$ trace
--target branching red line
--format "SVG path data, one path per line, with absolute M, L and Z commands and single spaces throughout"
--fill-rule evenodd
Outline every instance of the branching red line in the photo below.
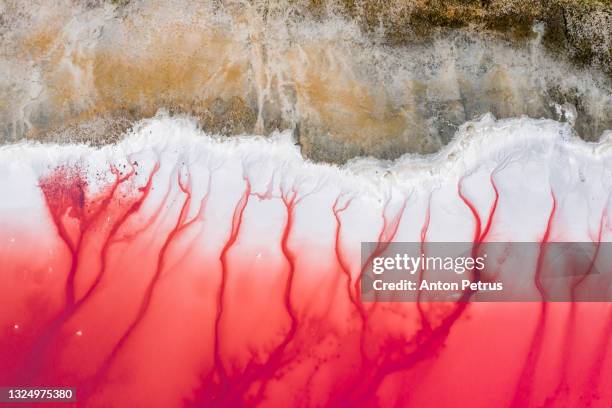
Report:
M 468 208 L 472 214 L 474 222 L 474 230 L 471 254 L 472 258 L 478 257 L 477 256 L 481 246 L 486 240 L 490 232 L 494 217 L 498 206 L 499 198 L 499 192 L 494 177 L 501 167 L 497 167 L 491 174 L 489 178 L 494 194 L 494 199 L 489 209 L 487 223 L 483 231 L 481 218 L 474 204 L 463 192 L 463 179 L 459 180 L 458 187 L 458 194 L 461 199 Z M 475 292 L 468 288 L 459 300 L 459 302 L 467 302 Z M 481 271 L 474 269 L 473 272 L 473 280 L 480 280 Z
M 367 380 L 367 385 L 366 390 L 353 397 L 354 401 L 369 401 L 375 398 L 376 391 L 384 379 L 389 375 L 396 372 L 408 369 L 421 360 L 434 356 L 438 348 L 442 346 L 454 323 L 461 315 L 467 306 L 467 302 L 458 301 L 456 305 L 451 313 L 437 326 L 430 330 L 419 330 L 412 341 L 419 346 L 415 350 L 398 358 L 387 356 L 375 369 L 372 377 Z M 460 181 L 458 188 L 459 196 L 468 207 L 474 216 L 475 222 L 475 229 L 474 236 L 476 241 L 479 241 L 481 237 L 480 228 L 480 218 L 475 207 L 463 194 Z M 425 221 L 421 230 L 421 246 L 425 242 L 430 220 L 429 204 Z
M 179 229 L 184 221 L 189 209 L 191 201 L 191 185 L 186 186 L 182 184 L 181 178 L 179 172 L 178 177 L 179 187 L 186 197 L 182 205 L 175 225 L 167 236 L 159 252 L 156 264 L 156 269 L 146 288 L 138 310 L 136 315 L 130 324 L 116 343 L 100 368 L 95 375 L 93 381 L 93 388 L 99 384 L 100 380 L 104 378 L 110 369 L 114 361 L 134 331 L 141 323 L 149 308 L 155 289 L 163 270 L 166 255 L 169 247 L 173 240 L 180 231 Z M 145 186 L 145 192 L 150 191 L 150 184 L 147 189 Z M 151 176 L 149 182 L 153 179 Z
M 431 325 L 423 309 L 421 302 L 421 294 L 420 285 L 423 280 L 425 272 L 424 266 L 422 264 L 419 271 L 418 280 L 419 288 L 417 292 L 416 305 L 420 316 L 421 322 L 423 329 L 427 331 L 431 330 Z M 421 228 L 420 235 L 420 246 L 419 250 L 421 254 L 425 255 L 425 245 L 429 228 L 431 217 L 431 205 L 432 197 L 433 193 L 430 193 L 428 199 L 424 222 Z
M 538 255 L 535 274 L 534 278 L 534 282 L 544 302 L 546 299 L 546 290 L 543 285 L 541 279 L 541 274 L 544 263 L 546 244 L 549 242 L 552 231 L 554 217 L 557 209 L 557 202 L 556 197 L 553 191 L 551 189 L 551 194 L 552 204 L 550 212 L 548 218 L 547 222 L 546 229 L 540 241 L 540 245 Z
M 141 190 L 141 195 L 117 220 L 112 226 L 107 236 L 101 249 L 101 253 L 100 257 L 101 261 L 101 265 L 98 273 L 92 284 L 82 297 L 75 303 L 75 310 L 82 307 L 99 285 L 103 278 L 106 272 L 107 254 L 112 244 L 112 239 L 129 218 L 139 210 L 142 204 L 147 198 L 151 190 L 154 176 L 155 176 L 159 169 L 159 165 L 156 164 L 149 175 L 146 184 Z
M 462 201 L 467 206 L 471 213 L 474 219 L 474 224 L 473 243 L 478 244 L 481 240 L 481 233 L 482 223 L 478 212 L 474 204 L 464 195 L 463 190 L 463 179 L 461 179 L 458 184 L 458 194 Z
M 204 218 L 204 215 L 207 205 L 210 194 L 211 188 L 212 175 L 214 171 L 210 171 L 208 178 L 207 190 L 200 201 L 196 214 L 188 221 L 185 220 L 181 226 L 177 230 L 179 231 L 175 237 L 175 241 L 177 236 L 187 230 L 188 228 Z M 185 250 L 181 256 L 177 256 L 177 258 L 182 259 L 184 258 L 185 254 L 191 252 L 192 246 L 195 245 L 193 241 Z M 173 266 L 170 266 L 166 269 L 173 269 Z
M 291 302 L 291 295 L 295 273 L 295 254 L 288 248 L 288 240 L 293 226 L 294 208 L 297 193 L 294 190 L 290 198 L 283 195 L 282 199 L 286 208 L 287 216 L 287 220 L 281 238 L 281 245 L 282 251 L 289 265 L 288 275 L 283 297 L 286 310 L 291 320 L 291 325 L 289 331 L 279 349 L 283 349 L 293 336 L 297 327 L 297 319 L 293 310 Z
M 78 264 L 78 257 L 84 232 L 87 227 L 86 215 L 84 213 L 85 199 L 85 186 L 80 174 L 66 179 L 61 180 L 61 184 L 58 179 L 41 180 L 40 187 L 44 194 L 45 200 L 61 240 L 66 244 L 70 253 L 70 264 L 65 286 L 65 303 L 67 308 L 74 303 L 74 280 Z M 79 231 L 75 242 L 72 241 L 62 219 L 68 210 L 77 214 L 79 221 Z M 65 195 L 70 193 L 65 191 L 66 189 L 70 190 L 76 187 L 78 196 L 73 203 L 65 204 Z M 54 202 L 61 197 L 60 203 Z M 58 169 L 57 171 L 66 171 L 66 169 Z M 65 183 L 71 183 L 71 186 L 66 185 Z M 74 208 L 75 203 L 79 208 Z
M 404 200 L 400 209 L 394 216 L 390 222 L 387 218 L 386 214 L 391 198 L 390 196 L 384 204 L 382 214 L 382 225 L 378 235 L 376 247 L 362 266 L 358 278 L 354 284 L 354 290 L 357 295 L 356 304 L 361 323 L 360 347 L 360 351 L 362 358 L 362 365 L 368 361 L 366 350 L 366 333 L 368 329 L 368 313 L 365 309 L 361 299 L 361 294 L 360 285 L 368 265 L 372 263 L 374 258 L 378 256 L 386 250 L 396 235 L 407 205 L 407 199 Z M 354 389 L 347 389 L 340 394 L 355 392 Z M 378 302 L 374 302 L 373 309 Z
M 449 334 L 452 327 L 463 313 L 468 304 L 467 302 L 457 302 L 456 306 L 450 314 L 437 326 L 430 331 L 424 339 L 416 338 L 413 342 L 419 346 L 413 351 L 404 355 L 399 358 L 389 358 L 388 356 L 379 363 L 372 377 L 364 379 L 363 382 L 367 381 L 367 386 L 364 391 L 360 392 L 351 398 L 353 405 L 365 405 L 376 398 L 376 392 L 385 378 L 394 373 L 406 370 L 412 367 L 417 363 L 426 359 L 434 357 L 438 351 L 444 344 L 445 340 Z M 419 336 L 423 335 L 424 331 L 419 331 Z M 361 387 L 354 387 L 359 390 Z
M 254 401 L 262 400 L 268 383 L 281 364 L 281 360 L 286 349 L 289 344 L 294 338 L 297 331 L 298 323 L 297 317 L 293 308 L 291 298 L 295 273 L 295 255 L 288 245 L 289 238 L 293 227 L 295 205 L 301 200 L 297 198 L 297 191 L 293 188 L 290 194 L 281 193 L 281 199 L 286 208 L 287 218 L 281 237 L 281 250 L 289 266 L 287 276 L 283 297 L 283 302 L 288 315 L 290 319 L 290 326 L 281 343 L 277 345 L 268 358 L 265 364 L 258 370 L 264 377 Z
M 283 341 L 275 350 L 274 354 L 280 354 L 291 340 L 294 336 L 297 329 L 297 318 L 293 309 L 291 298 L 293 287 L 293 283 L 295 275 L 295 255 L 288 245 L 289 238 L 293 227 L 295 205 L 301 200 L 297 199 L 297 193 L 294 189 L 290 195 L 282 194 L 282 200 L 286 208 L 287 218 L 281 237 L 281 249 L 287 261 L 289 266 L 286 283 L 283 296 L 284 305 L 291 321 L 290 328 Z
M 571 289 L 571 298 L 572 302 L 575 302 L 576 296 L 576 292 L 578 288 L 584 281 L 592 272 L 599 255 L 604 229 L 607 222 L 607 215 L 608 207 L 607 202 L 602 210 L 597 235 L 595 239 L 595 250 L 592 258 L 586 271 L 577 279 L 573 283 Z
M 395 237 L 396 235 L 407 204 L 407 198 L 403 203 L 401 207 L 390 222 L 387 220 L 386 211 L 390 201 L 390 198 L 388 198 L 383 208 L 382 216 L 383 224 L 379 232 L 377 240 L 377 244 L 374 250 L 366 260 L 360 271 L 359 276 L 354 285 L 354 289 L 358 296 L 357 295 L 358 304 L 360 304 L 360 309 L 363 309 L 363 305 L 361 305 L 361 291 L 359 285 L 360 285 L 368 265 L 372 263 L 374 259 L 386 250 Z M 364 317 L 366 312 L 362 310 L 360 313 Z
M 183 222 L 189 209 L 191 198 L 191 192 L 189 188 L 183 186 L 179 174 L 179 186 L 186 197 L 182 205 L 175 225 L 166 238 L 159 252 L 156 264 L 156 269 L 154 274 L 147 286 L 137 314 L 135 318 L 115 346 L 110 354 L 110 362 L 114 357 L 118 353 L 132 333 L 142 320 L 148 310 L 154 290 L 163 270 L 164 263 L 168 248 L 177 234 L 180 232 L 179 228 Z
M 108 205 L 114 197 L 115 193 L 119 186 L 129 179 L 135 173 L 133 169 L 121 178 L 120 173 L 114 166 L 111 166 L 111 171 L 115 176 L 115 180 L 109 192 L 99 204 L 95 212 L 90 216 L 84 213 L 80 228 L 79 235 L 77 239 L 77 243 L 72 256 L 71 266 L 66 285 L 66 301 L 67 305 L 73 305 L 75 302 L 75 287 L 76 271 L 78 267 L 78 262 L 75 262 L 79 255 L 84 236 L 93 222 L 95 222 L 102 212 L 108 209 Z
M 540 312 L 537 324 L 523 368 L 516 387 L 513 399 L 511 403 L 511 408 L 516 408 L 524 406 L 528 404 L 530 399 L 535 367 L 543 345 L 544 334 L 547 318 L 548 303 L 546 301 L 546 293 L 541 281 L 541 272 L 544 260 L 546 245 L 549 241 L 551 237 L 554 218 L 557 208 L 557 201 L 553 189 L 551 193 L 552 204 L 545 231 L 540 242 L 540 244 L 534 279 L 537 288 L 542 298 Z
M 406 197 L 403 201 L 402 205 L 389 224 L 387 226 L 385 220 L 385 228 L 381 231 L 382 235 L 379 236 L 379 240 L 376 251 L 372 255 L 374 256 L 366 262 L 366 265 L 370 264 L 374 257 L 378 256 L 384 252 L 394 240 L 398 230 L 406 208 L 408 200 Z M 375 292 L 375 300 L 370 311 L 372 314 L 378 305 L 378 292 Z M 361 273 L 363 275 L 365 269 L 363 269 Z
M 219 260 L 221 263 L 221 278 L 217 301 L 217 310 L 215 320 L 214 355 L 215 367 L 222 381 L 225 382 L 227 376 L 225 370 L 221 356 L 220 347 L 220 339 L 221 335 L 220 330 L 221 321 L 223 313 L 225 292 L 227 281 L 228 268 L 227 261 L 228 252 L 235 243 L 237 239 L 242 224 L 244 211 L 248 203 L 251 191 L 251 185 L 249 180 L 245 176 L 246 187 L 241 197 L 234 208 L 229 236 L 220 253 Z
M 215 171 L 210 171 L 208 177 L 207 186 L 207 190 L 200 202 L 198 210 L 196 214 L 191 221 L 185 223 L 184 227 L 186 228 L 197 221 L 201 219 L 204 215 L 210 194 L 212 186 L 212 176 Z
M 354 401 L 369 401 L 375 397 L 376 391 L 382 382 L 389 374 L 408 369 L 421 360 L 434 356 L 438 349 L 442 346 L 452 327 L 462 314 L 468 305 L 467 301 L 472 293 L 464 293 L 463 297 L 458 301 L 450 314 L 435 328 L 428 330 L 419 330 L 413 340 L 414 344 L 418 345 L 417 349 L 409 353 L 396 358 L 387 356 L 374 372 L 373 377 L 368 380 L 368 387 L 364 392 L 355 396 Z M 458 194 L 471 213 L 474 219 L 474 228 L 472 254 L 477 253 L 479 245 L 484 242 L 490 231 L 499 200 L 499 192 L 495 183 L 494 175 L 502 167 L 498 167 L 489 178 L 495 194 L 495 198 L 490 208 L 487 223 L 483 231 L 480 216 L 475 206 L 463 193 L 461 179 L 458 186 Z M 430 213 L 431 195 L 425 221 L 421 230 L 421 253 L 423 248 L 430 222 Z M 427 322 L 423 318 L 422 310 L 419 308 L 423 322 Z
M 576 301 L 576 291 L 581 283 L 591 274 L 599 254 L 603 235 L 604 228 L 606 224 L 608 207 L 607 203 L 609 202 L 610 196 L 602 208 L 597 235 L 593 240 L 596 246 L 593 256 L 585 273 L 573 282 L 571 289 L 571 300 L 570 309 L 565 329 L 563 345 L 561 349 L 561 364 L 559 378 L 557 385 L 549 397 L 545 401 L 542 406 L 545 407 L 553 407 L 561 396 L 562 392 L 568 389 L 567 375 L 570 359 L 569 357 L 572 353 L 574 336 L 576 325 L 577 304 Z
M 153 214 L 142 227 L 133 230 L 120 237 L 114 238 L 111 243 L 125 242 L 129 242 L 135 237 L 140 235 L 146 231 L 149 227 L 155 223 L 157 219 L 161 216 L 163 207 L 166 205 L 169 196 L 172 189 L 172 185 L 170 182 L 168 187 L 161 201 L 159 206 L 153 213 Z M 146 190 L 148 195 L 148 191 L 152 190 L 152 185 L 147 184 L 147 185 L 138 189 L 140 192 L 144 192 Z M 153 171 L 155 174 L 159 169 L 159 157 L 158 157 L 155 165 Z M 138 210 L 141 205 L 136 209 Z
M 304 198 L 313 193 L 316 189 L 299 197 L 296 189 L 292 188 L 290 193 L 281 192 L 280 198 L 285 206 L 287 213 L 287 219 L 281 235 L 281 250 L 288 264 L 288 272 L 283 297 L 283 302 L 290 320 L 290 326 L 282 341 L 276 346 L 264 363 L 260 364 L 251 360 L 238 380 L 230 384 L 221 361 L 219 353 L 219 343 L 215 346 L 216 354 L 215 365 L 220 366 L 219 373 L 222 384 L 216 392 L 217 395 L 212 397 L 216 406 L 234 406 L 240 402 L 246 389 L 257 380 L 261 380 L 256 394 L 249 403 L 255 405 L 264 398 L 267 385 L 274 375 L 286 362 L 283 358 L 286 348 L 294 338 L 298 327 L 298 320 L 292 305 L 291 297 L 295 272 L 295 255 L 288 245 L 294 221 L 294 209 Z M 250 185 L 246 178 L 248 187 L 241 201 L 237 206 L 234 219 L 238 220 L 231 236 L 235 240 L 246 201 L 251 192 Z M 227 252 L 233 243 L 229 239 L 226 244 Z M 267 194 L 262 199 L 270 198 L 272 194 Z M 218 328 L 215 333 L 220 333 Z
M 497 167 L 491 174 L 489 178 L 494 194 L 494 200 L 490 207 L 486 225 L 482 229 L 482 221 L 476 207 L 472 202 L 463 192 L 463 179 L 460 180 L 458 184 L 458 195 L 471 212 L 474 219 L 474 225 L 473 243 L 478 245 L 485 241 L 490 232 L 495 213 L 497 209 L 499 201 L 499 191 L 496 184 L 494 175 L 499 171 Z
M 431 330 L 419 330 L 413 341 L 418 346 L 416 350 L 396 358 L 386 357 L 374 373 L 373 377 L 369 380 L 367 390 L 355 397 L 355 401 L 369 401 L 375 397 L 376 391 L 384 379 L 390 374 L 408 369 L 418 362 L 434 356 L 438 349 L 442 346 L 452 327 L 467 307 L 467 301 L 472 293 L 464 293 L 463 297 L 458 301 L 450 314 L 444 318 L 440 324 Z M 492 176 L 490 180 L 495 193 L 495 199 L 489 211 L 487 225 L 482 232 L 481 227 L 481 220 L 474 204 L 462 193 L 462 181 L 459 181 L 458 194 L 473 215 L 475 223 L 473 253 L 478 251 L 478 247 L 487 237 L 498 205 L 499 193 Z M 429 209 L 425 222 L 421 230 L 421 244 L 425 241 L 430 219 Z
M 265 192 L 261 193 L 255 192 L 251 193 L 261 200 L 268 200 L 272 198 L 273 198 L 274 181 L 276 177 L 276 168 L 273 172 L 271 177 L 266 187 L 266 188 Z
M 133 176 L 134 172 L 129 172 L 122 176 L 116 168 L 111 165 L 111 171 L 115 176 L 115 181 L 109 192 L 99 204 L 95 212 L 86 219 L 86 215 L 80 215 L 83 217 L 80 228 L 79 236 L 77 245 L 73 247 L 68 240 L 63 240 L 69 246 L 71 254 L 71 261 L 70 272 L 68 276 L 66 294 L 66 306 L 46 327 L 33 345 L 24 365 L 24 372 L 32 379 L 36 379 L 43 364 L 46 351 L 56 337 L 60 328 L 68 320 L 75 314 L 83 300 L 75 300 L 74 289 L 74 281 L 78 264 L 78 258 L 83 237 L 91 225 L 103 212 L 108 206 L 119 186 Z M 53 208 L 57 207 L 51 202 L 51 198 L 45 193 L 45 199 L 55 221 L 59 231 L 65 231 L 61 218 L 63 214 L 54 214 Z M 45 183 L 41 183 L 41 189 L 50 188 Z M 51 186 L 55 189 L 61 189 L 67 186 Z M 79 181 L 78 185 L 79 191 L 83 192 L 81 183 Z M 63 195 L 63 190 L 58 192 Z
M 342 225 L 340 217 L 340 213 L 344 212 L 349 206 L 353 199 L 351 198 L 345 201 L 344 205 L 339 206 L 339 202 L 342 194 L 335 199 L 332 209 L 336 224 L 335 231 L 335 238 L 334 249 L 336 257 L 342 273 L 346 276 L 347 282 L 347 293 L 352 304 L 358 309 L 357 302 L 352 291 L 352 279 L 349 267 L 346 263 L 342 254 L 341 243 L 341 231 Z
M 483 242 L 486 237 L 488 237 L 492 224 L 493 218 L 498 206 L 499 198 L 499 192 L 494 178 L 496 171 L 491 173 L 489 180 L 494 192 L 495 197 L 493 202 L 490 208 L 487 223 L 479 239 L 480 242 Z

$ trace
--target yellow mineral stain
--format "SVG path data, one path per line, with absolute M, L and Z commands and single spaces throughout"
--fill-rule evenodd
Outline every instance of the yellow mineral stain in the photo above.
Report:
M 368 135 L 376 134 L 380 138 L 399 135 L 406 128 L 406 118 L 403 112 L 393 106 L 386 95 L 381 91 L 376 91 L 376 85 L 356 78 L 354 74 L 348 71 L 341 65 L 330 62 L 326 55 L 325 50 L 311 48 L 303 50 L 307 54 L 308 63 L 303 73 L 296 72 L 303 68 L 300 63 L 294 64 L 298 104 L 301 112 L 307 112 L 319 118 L 322 126 L 334 135 L 347 138 L 354 141 L 365 142 Z
M 218 32 L 194 35 L 175 28 L 174 35 L 156 39 L 155 46 L 144 50 L 137 57 L 118 54 L 114 50 L 99 53 L 95 55 L 93 70 L 94 83 L 99 97 L 99 104 L 109 109 L 141 107 L 146 111 L 157 109 L 159 102 L 171 103 L 181 105 L 194 100 L 202 100 L 213 94 L 219 97 L 230 97 L 236 95 L 243 95 L 246 82 L 245 73 L 248 67 L 245 61 L 229 53 L 233 50 L 231 39 Z
M 60 25 L 50 25 L 33 33 L 24 40 L 24 47 L 30 58 L 45 61 L 42 71 L 50 120 L 45 127 L 64 126 L 98 117 L 126 113 L 134 118 L 150 116 L 161 108 L 198 114 L 207 110 L 215 100 L 224 99 L 230 109 L 237 107 L 241 112 L 251 103 L 266 104 L 280 111 L 283 103 L 287 103 L 287 90 L 294 92 L 298 110 L 314 124 L 335 136 L 361 143 L 370 143 L 368 135 L 376 134 L 380 138 L 397 136 L 405 130 L 409 115 L 386 95 L 382 87 L 353 73 L 346 63 L 348 56 L 335 55 L 334 45 L 315 41 L 300 48 L 299 54 L 293 46 L 275 53 L 265 50 L 265 26 L 257 14 L 240 7 L 228 8 L 232 15 L 233 27 L 205 23 L 205 16 L 189 21 L 169 21 L 159 24 L 154 3 L 147 13 L 125 19 L 118 28 L 112 47 L 100 46 L 91 48 L 68 47 Z M 252 131 L 264 131 L 260 121 Z M 30 136 L 38 134 L 35 126 L 30 132 Z
M 25 37 L 22 42 L 23 46 L 22 50 L 23 50 L 36 60 L 44 58 L 58 40 L 58 37 L 61 33 L 61 26 L 48 26 L 35 31 L 30 35 Z

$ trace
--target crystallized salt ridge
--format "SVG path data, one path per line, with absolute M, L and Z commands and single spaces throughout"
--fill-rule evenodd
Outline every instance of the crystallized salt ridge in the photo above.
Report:
M 82 145 L 64 145 L 23 143 L 0 147 L 0 157 L 12 158 L 19 156 L 18 164 L 11 160 L 11 166 L 21 166 L 32 167 L 37 174 L 57 165 L 84 165 L 93 171 L 105 169 L 109 162 L 122 161 L 129 155 L 144 151 L 158 152 L 179 151 L 188 155 L 201 151 L 212 151 L 228 159 L 232 158 L 271 161 L 297 172 L 304 172 L 342 178 L 343 182 L 360 185 L 371 184 L 368 188 L 376 190 L 381 184 L 396 183 L 410 185 L 450 178 L 458 178 L 481 166 L 490 166 L 505 160 L 540 160 L 552 166 L 569 161 L 597 161 L 610 168 L 612 160 L 612 139 L 604 134 L 600 143 L 585 142 L 574 136 L 570 125 L 550 120 L 523 118 L 497 120 L 489 113 L 477 121 L 464 124 L 450 143 L 437 153 L 429 155 L 407 154 L 394 161 L 386 161 L 373 158 L 357 158 L 340 167 L 320 163 L 314 164 L 303 158 L 289 131 L 277 132 L 269 137 L 246 135 L 229 138 L 205 134 L 197 128 L 195 121 L 186 117 L 171 117 L 162 113 L 151 119 L 141 121 L 129 135 L 119 143 L 99 148 Z
M 83 145 L 45 144 L 26 142 L 0 147 L 0 155 L 9 156 L 21 155 L 20 161 L 30 163 L 36 167 L 84 162 L 93 167 L 104 166 L 108 160 L 121 160 L 127 155 L 146 150 L 156 151 L 173 150 L 213 149 L 225 155 L 238 155 L 242 157 L 257 155 L 314 171 L 322 171 L 330 167 L 338 170 L 339 174 L 360 179 L 368 179 L 376 183 L 392 174 L 396 180 L 405 181 L 435 177 L 457 177 L 486 161 L 497 161 L 514 154 L 519 154 L 523 157 L 540 157 L 544 160 L 555 154 L 573 154 L 581 157 L 605 160 L 611 156 L 612 134 L 606 132 L 598 143 L 586 142 L 574 136 L 569 124 L 544 119 L 518 118 L 497 120 L 490 114 L 483 116 L 481 120 L 464 124 L 450 143 L 437 153 L 429 155 L 406 154 L 393 162 L 371 158 L 357 158 L 340 167 L 320 163 L 314 164 L 303 159 L 290 131 L 276 132 L 269 137 L 246 135 L 231 138 L 205 134 L 197 128 L 195 121 L 186 117 L 170 117 L 162 113 L 151 119 L 141 121 L 127 137 L 119 143 L 98 148 Z
M 145 184 L 155 164 L 162 166 L 153 183 L 157 186 L 152 198 L 168 188 L 180 195 L 174 177 L 192 175 L 195 189 L 208 185 L 209 174 L 213 184 L 224 186 L 212 197 L 230 209 L 248 181 L 252 193 L 261 198 L 277 198 L 294 190 L 307 199 L 299 205 L 309 228 L 327 228 L 324 221 L 320 221 L 321 211 L 329 211 L 328 205 L 341 196 L 355 198 L 346 215 L 353 225 L 346 230 L 358 241 L 375 240 L 382 211 L 387 218 L 404 211 L 418 217 L 400 222 L 396 239 L 413 240 L 418 238 L 419 218 L 429 211 L 432 218 L 428 239 L 446 241 L 471 240 L 474 221 L 471 211 L 478 212 L 482 229 L 492 205 L 496 188 L 500 204 L 496 215 L 506 220 L 495 224 L 495 232 L 487 239 L 539 241 L 554 198 L 558 206 L 556 218 L 561 240 L 593 240 L 602 222 L 612 218 L 609 205 L 612 186 L 612 138 L 604 138 L 600 143 L 587 143 L 574 136 L 569 125 L 547 120 L 523 118 L 498 120 L 487 114 L 480 121 L 464 123 L 452 142 L 438 153 L 427 156 L 408 154 L 393 162 L 361 157 L 342 166 L 313 163 L 303 158 L 289 131 L 267 137 L 247 135 L 231 138 L 205 135 L 191 118 L 160 115 L 141 122 L 118 144 L 98 148 L 82 145 L 17 144 L 0 149 L 0 187 L 9 199 L 2 202 L 0 212 L 44 207 L 39 188 L 40 178 L 62 166 L 77 169 L 86 180 L 88 194 L 96 194 L 115 179 L 110 167 L 128 169 L 137 162 L 138 174 L 133 177 L 136 186 Z M 261 214 L 261 220 L 282 216 L 276 212 Z M 604 228 L 601 240 L 608 239 Z M 315 241 L 316 234 L 307 233 Z

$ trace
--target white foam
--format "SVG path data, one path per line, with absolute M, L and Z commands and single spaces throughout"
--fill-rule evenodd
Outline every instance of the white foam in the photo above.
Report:
M 496 120 L 490 115 L 463 125 L 453 141 L 440 152 L 428 156 L 406 155 L 392 162 L 366 158 L 356 159 L 343 166 L 313 163 L 303 158 L 289 132 L 279 132 L 268 138 L 248 135 L 230 138 L 207 135 L 200 131 L 191 118 L 160 115 L 142 122 L 119 144 L 98 148 L 82 145 L 52 145 L 25 143 L 1 147 L 0 152 L 0 187 L 6 194 L 0 209 L 43 208 L 37 180 L 59 165 L 78 165 L 87 172 L 92 191 L 98 185 L 111 180 L 110 165 L 139 161 L 140 183 L 144 181 L 157 160 L 162 166 L 154 181 L 156 185 L 175 184 L 172 174 L 192 174 L 194 187 L 201 196 L 209 186 L 206 180 L 210 172 L 219 217 L 227 219 L 244 188 L 244 177 L 250 181 L 254 194 L 274 199 L 293 189 L 306 198 L 300 203 L 304 229 L 315 234 L 329 232 L 332 201 L 340 195 L 354 198 L 346 216 L 357 240 L 375 239 L 381 228 L 381 215 L 391 219 L 407 203 L 396 239 L 415 240 L 419 235 L 427 205 L 430 200 L 432 221 L 429 236 L 433 241 L 471 240 L 474 227 L 474 217 L 457 192 L 460 184 L 463 193 L 479 212 L 484 227 L 495 195 L 490 179 L 492 174 L 500 196 L 494 226 L 488 239 L 538 241 L 550 215 L 552 194 L 557 199 L 557 208 L 555 219 L 558 239 L 589 240 L 596 234 L 602 221 L 610 212 L 608 205 L 612 188 L 612 140 L 608 137 L 597 143 L 587 143 L 574 136 L 568 124 L 527 118 Z M 282 205 L 262 210 L 261 223 L 270 217 L 282 217 Z M 159 194 L 150 200 L 160 200 L 163 188 L 159 188 Z M 225 227 L 227 221 L 220 221 L 219 234 Z

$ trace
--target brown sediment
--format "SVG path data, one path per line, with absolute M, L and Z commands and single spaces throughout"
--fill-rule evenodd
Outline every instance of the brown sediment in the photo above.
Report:
M 350 76 L 339 67 L 325 60 L 324 49 L 310 49 L 313 63 L 308 65 L 301 82 L 296 82 L 295 89 L 297 99 L 296 104 L 303 117 L 299 125 L 300 142 L 304 153 L 309 157 L 324 161 L 341 162 L 358 155 L 369 154 L 381 157 L 389 154 L 387 147 L 389 143 L 394 144 L 397 150 L 428 152 L 435 150 L 435 148 L 424 149 L 417 145 L 422 137 L 402 138 L 407 128 L 412 127 L 410 112 L 404 107 L 393 104 L 382 88 L 376 89 Z M 371 135 L 379 135 L 378 139 Z M 324 143 L 323 138 L 329 139 Z
M 355 17 L 359 17 L 367 29 L 374 30 L 383 25 L 386 29 L 386 36 L 389 42 L 396 44 L 404 44 L 435 34 L 440 27 L 457 28 L 470 26 L 495 31 L 515 41 L 520 41 L 534 36 L 532 27 L 535 22 L 541 21 L 547 24 L 547 30 L 544 38 L 546 46 L 556 51 L 563 50 L 576 62 L 583 64 L 595 63 L 612 75 L 612 46 L 610 37 L 612 33 L 612 2 L 605 0 L 439 0 L 432 1 L 416 0 L 411 1 L 393 0 L 386 2 L 343 0 L 338 3 L 343 12 Z M 323 13 L 333 1 L 318 1 L 314 0 L 310 2 L 313 12 Z
M 506 54 L 515 52 L 526 69 L 538 64 L 565 66 L 566 56 L 585 65 L 605 67 L 612 29 L 604 23 L 611 18 L 607 3 L 596 1 L 544 0 L 535 3 L 518 0 L 426 2 L 420 0 L 379 3 L 368 1 L 310 1 L 273 4 L 265 1 L 240 4 L 229 1 L 206 5 L 184 0 L 184 8 L 160 2 L 137 4 L 129 1 L 76 3 L 70 8 L 32 15 L 28 8 L 11 1 L 0 20 L 0 49 L 7 58 L 0 65 L 6 74 L 0 82 L 0 123 L 5 143 L 25 138 L 45 141 L 103 143 L 116 141 L 135 121 L 155 115 L 158 110 L 192 115 L 206 132 L 225 135 L 250 133 L 269 134 L 275 130 L 294 129 L 304 154 L 314 160 L 340 163 L 363 154 L 391 160 L 407 152 L 432 153 L 450 140 L 459 125 L 489 111 L 498 117 L 530 116 L 560 119 L 553 104 L 571 104 L 577 112 L 574 128 L 586 140 L 596 140 L 604 129 L 612 129 L 612 88 L 607 77 L 576 67 L 575 82 L 583 75 L 590 85 L 559 84 L 556 77 L 541 85 L 540 73 L 526 79 Z M 592 14 L 603 24 L 598 31 L 584 28 Z M 463 51 L 475 53 L 477 42 L 489 48 L 482 55 L 462 56 Z M 532 27 L 539 19 L 547 24 L 540 36 Z M 547 56 L 541 44 L 557 53 L 554 58 Z M 540 61 L 531 62 L 533 46 Z

